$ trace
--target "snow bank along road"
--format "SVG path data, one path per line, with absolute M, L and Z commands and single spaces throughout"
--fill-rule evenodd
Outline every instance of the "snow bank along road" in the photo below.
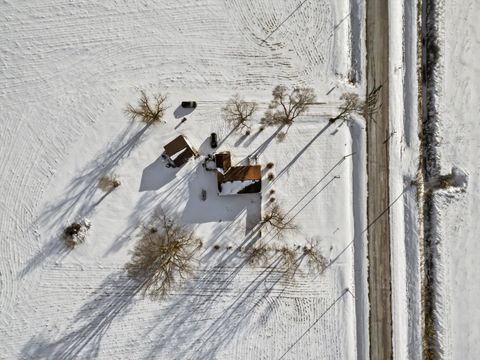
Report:
M 367 48 L 367 94 L 377 87 L 382 86 L 379 101 L 381 105 L 380 110 L 367 120 L 367 163 L 368 185 L 367 213 L 369 226 L 368 231 L 368 246 L 369 268 L 368 275 L 370 311 L 370 358 L 376 360 L 383 360 L 392 358 L 392 322 L 391 289 L 390 244 L 389 193 L 389 163 L 387 138 L 389 133 L 388 68 L 389 62 L 388 39 L 389 27 L 388 18 L 388 2 L 384 0 L 367 0 L 366 16 L 367 20 L 366 32 Z

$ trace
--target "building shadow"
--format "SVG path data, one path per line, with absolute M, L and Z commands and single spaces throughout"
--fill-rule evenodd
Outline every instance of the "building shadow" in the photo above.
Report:
M 161 188 L 170 182 L 175 178 L 179 168 L 170 168 L 166 167 L 166 163 L 160 155 L 154 162 L 149 165 L 143 170 L 140 185 L 139 192 L 148 191 L 153 191 L 157 190 Z

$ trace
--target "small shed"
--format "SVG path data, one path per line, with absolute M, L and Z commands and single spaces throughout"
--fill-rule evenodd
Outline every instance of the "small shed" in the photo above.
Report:
M 185 136 L 180 135 L 164 146 L 164 156 L 169 162 L 171 166 L 175 167 L 179 167 L 186 163 L 190 158 L 198 155 L 198 152 Z

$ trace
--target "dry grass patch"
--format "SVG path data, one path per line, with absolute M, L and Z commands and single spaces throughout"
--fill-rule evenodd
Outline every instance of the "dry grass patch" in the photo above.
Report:
M 121 185 L 121 183 L 119 179 L 116 175 L 106 175 L 101 177 L 99 181 L 98 186 L 102 191 L 107 192 L 107 193 L 112 191 Z

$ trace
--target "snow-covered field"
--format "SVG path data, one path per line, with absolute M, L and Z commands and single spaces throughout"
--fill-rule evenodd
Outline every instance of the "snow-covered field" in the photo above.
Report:
M 480 90 L 478 82 L 480 71 L 478 60 L 480 37 L 480 27 L 477 16 L 480 12 L 480 5 L 478 1 L 465 1 L 441 2 L 440 12 L 441 16 L 440 37 L 442 44 L 441 58 L 440 62 L 442 69 L 438 81 L 439 110 L 438 153 L 440 161 L 440 170 L 442 174 L 450 173 L 454 166 L 462 170 L 468 175 L 468 183 L 465 194 L 455 189 L 438 192 L 434 199 L 439 226 L 438 230 L 439 238 L 438 247 L 440 256 L 437 260 L 442 285 L 439 312 L 444 321 L 440 324 L 442 329 L 441 338 L 445 359 L 470 359 L 478 357 L 480 350 L 480 313 L 478 309 L 478 300 L 480 296 L 480 269 L 478 258 L 480 254 L 478 210 L 480 172 L 478 115 L 480 111 Z
M 329 125 L 328 118 L 335 112 L 341 92 L 363 90 L 346 85 L 352 65 L 358 79 L 362 78 L 357 38 L 361 27 L 349 18 L 349 1 L 315 1 L 307 2 L 277 29 L 299 4 L 275 0 L 249 1 L 193 1 L 131 2 L 103 1 L 99 3 L 46 1 L 0 3 L 0 92 L 2 111 L 0 139 L 0 357 L 34 359 L 112 358 L 119 359 L 325 359 L 356 358 L 357 348 L 365 350 L 366 325 L 363 232 L 365 225 L 365 177 L 364 128 L 360 121 Z M 204 241 L 195 276 L 165 301 L 154 301 L 142 297 L 123 269 L 137 238 L 137 231 L 159 208 L 194 228 Z M 273 266 L 267 269 L 246 265 L 237 249 L 246 241 L 248 229 L 265 207 L 271 187 L 278 202 L 300 226 L 300 232 L 284 240 L 291 246 L 317 240 L 331 264 L 323 274 L 310 274 L 303 265 L 292 283 Z M 210 152 L 208 135 L 214 131 L 219 134 L 221 150 L 231 150 L 234 163 L 256 152 L 260 163 L 274 162 L 275 179 L 269 182 L 264 175 L 262 196 L 252 194 L 218 198 L 214 176 L 203 169 L 198 158 L 176 171 L 166 168 L 160 158 L 163 145 L 180 133 L 186 135 L 204 156 Z M 234 92 L 257 102 L 264 111 L 272 89 L 276 84 L 314 86 L 319 102 L 292 126 L 285 141 L 277 142 L 274 127 L 259 133 L 257 124 L 248 138 L 231 132 L 221 118 L 221 108 Z M 129 121 L 123 112 L 127 103 L 136 103 L 139 88 L 169 93 L 166 123 L 147 126 Z M 85 243 L 68 252 L 59 235 L 64 227 L 83 216 L 93 222 Z M 100 176 L 114 172 L 123 184 L 107 196 L 97 186 Z M 196 100 L 199 106 L 182 125 L 177 117 L 180 100 Z M 201 189 L 207 189 L 207 202 L 200 201 Z

